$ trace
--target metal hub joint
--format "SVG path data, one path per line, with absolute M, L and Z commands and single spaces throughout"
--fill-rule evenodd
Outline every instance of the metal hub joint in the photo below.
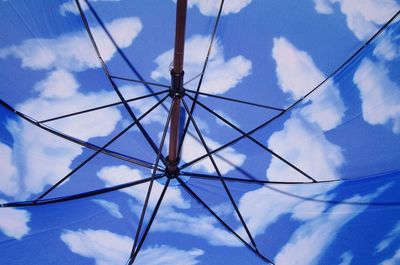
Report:
M 179 160 L 175 162 L 167 160 L 167 166 L 165 170 L 165 174 L 169 179 L 173 179 L 179 176 L 180 174 L 180 168 L 178 166 Z
M 170 73 L 171 75 L 171 83 L 170 96 L 173 98 L 181 98 L 184 96 L 185 92 L 185 90 L 183 86 L 184 71 L 183 71 L 180 73 L 175 73 L 173 69 L 172 69 Z

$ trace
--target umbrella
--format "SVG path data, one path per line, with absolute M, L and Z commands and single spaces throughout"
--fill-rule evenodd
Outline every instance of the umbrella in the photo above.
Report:
M 398 15 L 400 6 L 395 0 L 377 1 L 324 0 L 302 1 L 259 1 L 253 0 L 189 1 L 63 0 L 59 1 L 2 1 L 0 10 L 2 27 L 0 47 L 1 72 L 0 107 L 0 259 L 2 264 L 377 264 L 396 264 L 400 262 L 399 219 L 400 112 Z

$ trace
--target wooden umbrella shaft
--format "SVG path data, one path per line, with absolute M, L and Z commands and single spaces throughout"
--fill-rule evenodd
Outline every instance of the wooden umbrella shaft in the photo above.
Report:
M 174 73 L 175 73 L 179 74 L 183 72 L 184 47 L 185 36 L 186 20 L 187 0 L 178 0 L 177 3 L 176 16 L 176 20 L 175 43 L 174 54 L 173 69 Z
M 181 98 L 184 92 L 183 83 L 183 79 L 184 73 L 183 69 L 184 53 L 185 32 L 186 22 L 187 0 L 177 0 L 176 19 L 175 44 L 174 50 L 173 67 L 171 71 L 171 96 L 173 99 L 172 114 L 171 114 L 169 143 L 168 164 L 167 172 L 173 174 L 177 174 L 177 165 L 179 162 L 178 151 L 180 119 L 180 112 Z

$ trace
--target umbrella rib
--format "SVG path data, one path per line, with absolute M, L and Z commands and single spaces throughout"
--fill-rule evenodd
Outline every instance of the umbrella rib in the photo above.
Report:
M 48 126 L 41 124 L 33 118 L 28 116 L 27 115 L 16 110 L 8 104 L 0 99 L 0 104 L 9 110 L 17 115 L 17 116 L 33 125 L 38 127 L 52 134 L 71 142 L 95 151 L 101 148 L 100 147 L 88 142 L 85 142 L 79 139 L 73 137 L 69 135 L 59 132 L 52 128 Z M 138 165 L 143 167 L 153 169 L 154 165 L 146 161 L 133 157 L 121 154 L 110 150 L 105 149 L 101 151 L 102 153 L 127 162 Z M 166 98 L 169 96 L 165 97 Z
M 210 113 L 224 122 L 247 138 L 252 141 L 263 149 L 271 154 L 304 176 L 313 182 L 318 182 L 318 181 L 290 162 L 272 150 L 254 138 L 250 135 L 246 134 L 245 132 L 235 125 L 214 111 L 212 110 L 204 104 L 190 96 L 191 95 L 187 95 L 191 100 L 195 101 L 199 105 Z
M 155 92 L 153 90 L 148 84 L 163 86 L 165 85 L 159 84 L 152 83 L 145 81 L 141 75 L 132 64 L 125 54 L 119 47 L 110 33 L 107 29 L 97 13 L 90 3 L 86 0 L 84 0 L 93 14 L 96 19 L 108 37 L 123 59 L 124 61 L 132 71 L 140 80 L 129 79 L 130 81 L 137 82 L 145 84 L 146 89 L 153 93 Z M 185 82 L 184 85 L 196 79 L 200 76 L 202 76 L 203 72 L 201 72 L 194 77 L 188 81 Z M 111 78 L 122 79 L 121 77 L 117 77 L 110 74 Z M 162 105 L 163 109 L 168 112 L 168 108 L 163 104 Z M 182 145 L 178 149 L 178 153 L 180 153 Z M 183 135 L 187 133 L 191 136 L 191 133 L 186 131 Z M 163 162 L 165 166 L 165 158 L 163 156 Z M 181 145 L 183 142 L 183 138 L 185 137 L 182 137 Z M 159 99 L 158 96 L 154 96 L 158 99 Z M 211 46 L 212 42 L 211 44 L 210 42 L 210 48 Z M 222 5 L 221 8 L 222 10 Z
M 11 106 L 2 100 L 0 98 L 0 104 L 6 108 L 10 111 L 16 114 L 17 116 L 33 125 L 38 127 L 50 133 L 66 140 L 73 143 L 87 148 L 96 151 L 100 149 L 100 147 L 94 144 L 87 142 L 81 140 L 64 133 L 58 131 L 48 126 L 42 124 L 38 121 L 31 117 L 23 113 L 16 110 Z M 113 157 L 133 164 L 152 169 L 155 166 L 149 162 L 133 157 L 116 152 L 106 149 L 101 150 L 101 152 L 106 155 L 112 156 Z M 160 101 L 164 101 L 168 96 L 166 96 Z
M 138 71 L 133 65 L 118 45 L 110 33 L 97 13 L 88 0 L 84 0 L 97 21 L 110 40 L 120 56 L 121 56 L 123 60 L 127 65 L 130 69 L 139 79 L 145 86 L 147 90 L 148 90 L 152 93 L 154 93 L 154 90 L 149 86 L 150 82 L 145 81 L 141 74 Z M 167 108 L 163 103 L 162 107 L 167 110 Z M 158 100 L 159 100 L 159 96 L 155 96 Z M 163 162 L 165 162 L 164 159 Z
M 168 187 L 169 187 L 170 179 L 168 178 L 166 183 L 163 189 L 159 199 L 154 209 L 149 221 L 148 225 L 147 225 L 143 235 L 136 249 L 136 251 L 132 252 L 128 262 L 129 265 L 132 265 L 136 258 L 149 232 L 157 213 L 162 202 Z M 134 249 L 135 248 L 131 249 L 134 250 Z
M 242 168 L 236 165 L 221 154 L 216 153 L 215 156 L 222 160 L 233 167 L 238 171 L 249 178 L 250 179 L 258 179 L 252 175 L 248 172 Z M 201 142 L 196 137 L 195 139 L 201 144 Z
M 201 87 L 204 76 L 205 71 L 208 64 L 209 59 L 211 52 L 212 46 L 214 42 L 218 25 L 220 20 L 224 3 L 224 0 L 221 0 L 221 2 L 216 20 L 214 25 L 213 30 L 208 49 L 204 64 L 201 72 L 199 81 L 196 92 L 199 92 Z M 182 149 L 183 143 L 187 133 L 189 125 L 189 120 L 187 120 L 186 124 L 185 124 L 180 143 L 178 147 L 178 155 L 180 158 L 180 156 Z M 190 110 L 190 113 L 193 114 L 195 107 L 195 103 L 193 103 Z M 195 93 L 195 98 L 197 98 L 199 93 Z
M 243 226 L 253 245 L 258 252 L 257 247 L 255 242 L 237 206 L 231 193 L 230 192 L 228 187 L 223 178 L 215 161 L 213 157 L 210 153 L 210 151 L 207 144 L 204 139 L 201 132 L 196 123 L 184 99 L 182 99 L 182 103 L 183 103 L 185 109 L 189 116 L 189 119 L 192 123 L 202 143 L 202 144 L 206 151 L 208 156 L 212 163 L 217 173 L 220 178 L 222 184 L 233 206 Z
M 231 161 L 230 161 L 218 154 L 215 154 L 215 156 L 223 160 L 227 163 L 231 164 L 232 166 L 236 166 L 234 165 L 233 165 Z M 195 136 L 192 132 L 188 131 L 187 134 L 193 137 L 194 140 L 201 144 L 201 141 L 195 137 Z M 168 110 L 165 111 L 168 113 Z M 207 156 L 208 155 L 204 156 L 207 157 Z M 238 170 L 240 170 L 239 168 Z
M 136 246 L 138 242 L 140 232 L 143 222 L 148 204 L 154 180 L 159 162 L 162 155 L 162 151 L 167 133 L 169 125 L 170 119 L 171 119 L 173 102 L 171 102 L 167 119 L 164 127 L 162 136 L 155 164 L 155 166 L 153 169 L 151 180 L 148 188 L 141 215 L 135 237 L 134 242 L 131 253 L 131 257 L 136 250 Z
M 187 91 L 191 93 L 198 93 L 198 94 L 216 98 L 228 101 L 245 104 L 268 109 L 279 111 L 284 111 L 284 109 L 270 106 L 252 102 L 250 102 L 238 99 L 226 97 L 218 95 L 211 94 L 203 92 L 198 92 L 188 89 L 184 90 Z
M 136 121 L 137 119 L 133 112 L 115 83 L 111 77 L 108 68 L 105 63 L 101 56 L 100 52 L 95 41 L 89 25 L 87 20 L 80 5 L 79 0 L 75 0 L 79 10 L 80 16 L 91 41 L 93 47 L 96 53 L 101 64 L 102 68 L 114 90 L 122 102 L 125 108 L 133 120 Z M 138 122 L 137 125 L 139 129 L 153 150 L 157 154 L 158 152 L 157 147 L 152 139 L 140 122 Z M 161 159 L 165 166 L 166 164 L 166 159 L 162 155 Z M 153 93 L 155 92 L 151 91 Z
M 88 109 L 59 116 L 48 119 L 42 120 L 38 122 L 40 123 L 44 123 L 52 121 L 69 117 L 94 111 L 123 104 L 123 102 L 119 101 L 120 102 L 116 102 L 100 106 L 93 108 Z M 159 95 L 168 92 L 168 90 L 164 90 L 164 91 L 159 92 L 146 95 L 133 98 L 125 100 L 127 101 L 125 102 L 132 102 L 137 100 L 144 99 L 155 95 Z
M 162 84 L 146 81 L 134 79 L 123 77 L 112 75 L 111 74 L 111 78 L 120 80 L 127 81 L 131 82 L 144 84 L 158 86 L 158 87 L 171 88 L 169 87 L 171 86 Z
M 246 133 L 246 135 L 243 135 L 240 136 L 221 146 L 215 149 L 210 151 L 211 155 L 212 154 L 216 153 L 232 145 L 249 135 L 259 130 L 273 121 L 283 115 L 284 112 L 281 112 L 272 118 L 261 124 L 255 128 Z M 182 169 L 186 168 L 199 161 L 207 157 L 209 155 L 205 154 L 188 162 L 182 165 L 181 168 Z
M 190 79 L 186 81 L 185 81 L 183 85 L 186 85 L 193 81 L 201 76 L 202 73 L 200 73 L 194 76 Z
M 294 198 L 321 203 L 327 203 L 336 205 L 338 204 L 353 205 L 366 206 L 400 206 L 400 202 L 393 201 L 389 202 L 353 202 L 349 201 L 329 200 L 317 199 L 309 197 L 306 197 L 283 191 L 277 188 L 272 187 L 266 184 L 277 185 L 297 185 L 295 184 L 304 185 L 311 185 L 317 183 L 307 182 L 290 182 L 268 181 L 258 180 L 244 179 L 229 177 L 222 177 L 227 181 L 248 183 L 265 186 L 265 187 L 274 191 Z M 219 177 L 215 175 L 187 172 L 183 172 L 181 171 L 180 175 L 187 176 L 193 178 L 210 180 L 215 181 L 219 181 Z M 344 180 L 330 180 L 318 182 L 318 184 L 327 183 L 340 182 Z M 351 179 L 347 181 L 352 181 Z
M 328 76 L 315 87 L 302 97 L 293 103 L 284 110 L 285 113 L 294 107 L 307 98 L 314 92 L 341 70 L 351 61 L 359 54 L 380 34 L 400 15 L 400 10 L 398 10 L 381 28 L 377 30 L 373 36 L 366 42 L 346 60 L 338 67 Z
M 298 195 L 288 192 L 281 190 L 277 188 L 266 185 L 265 187 L 269 189 L 278 193 L 284 194 L 284 195 L 298 199 L 306 200 L 307 201 L 311 201 L 319 203 L 326 203 L 335 205 L 342 204 L 346 205 L 367 206 L 385 206 L 383 207 L 392 206 L 400 206 L 400 202 L 363 202 L 355 201 L 353 202 L 349 201 L 331 200 L 315 199 L 317 198 L 306 197 Z
M 324 80 L 317 86 L 297 101 L 288 107 L 283 111 L 267 121 L 246 133 L 247 136 L 254 133 L 272 122 L 287 112 L 298 104 L 306 98 L 317 89 L 330 78 L 342 69 L 346 65 L 351 61 L 370 43 L 400 14 L 400 9 L 393 17 L 374 34 L 369 40 L 352 55 L 341 65 L 335 70 Z M 245 136 L 243 135 L 216 149 L 211 151 L 212 154 L 218 152 L 223 149 L 231 145 L 244 138 Z M 204 155 L 182 165 L 180 169 L 185 168 L 207 157 L 207 155 Z
M 284 185 L 289 184 L 302 184 L 300 185 L 307 184 L 307 185 L 314 184 L 332 183 L 339 182 L 354 182 L 363 180 L 371 178 L 372 177 L 363 177 L 347 178 L 335 179 L 325 180 L 321 180 L 315 183 L 313 182 L 307 182 L 297 181 L 293 182 L 277 181 L 273 181 L 256 179 L 252 178 L 253 179 L 247 179 L 232 177 L 223 177 L 225 180 L 232 181 L 251 183 L 264 185 L 265 184 L 280 184 Z M 216 175 L 214 175 L 194 172 L 190 172 L 182 171 L 181 169 L 180 174 L 183 175 L 193 177 L 195 178 L 214 179 L 218 180 L 220 178 Z M 252 177 L 248 172 L 244 171 L 244 172 L 247 176 Z
M 40 200 L 36 202 L 32 201 L 21 201 L 11 202 L 0 204 L 0 208 L 3 207 L 24 207 L 37 206 L 49 204 L 58 203 L 80 199 L 99 195 L 126 188 L 145 183 L 151 180 L 151 177 L 117 185 L 100 189 L 90 191 L 76 194 L 72 195 L 53 198 Z M 165 174 L 161 174 L 156 177 L 156 179 L 164 178 Z
M 209 211 L 209 213 L 217 219 L 220 224 L 221 224 L 240 241 L 250 250 L 259 257 L 263 260 L 271 264 L 275 264 L 274 263 L 262 255 L 258 250 L 254 248 L 250 245 L 239 235 L 224 221 L 199 197 L 187 184 L 178 177 L 177 179 L 180 184 L 192 198 L 193 198 L 205 208 Z
M 263 180 L 253 179 L 246 179 L 231 177 L 227 177 L 223 176 L 223 179 L 227 181 L 232 181 L 250 183 L 258 184 L 262 185 L 267 184 L 313 184 L 316 182 L 312 182 L 306 181 L 308 182 L 298 181 L 294 182 L 274 181 Z M 193 172 L 189 172 L 181 171 L 180 174 L 185 176 L 189 176 L 195 178 L 204 179 L 215 180 L 219 180 L 219 176 L 215 175 L 206 174 Z M 328 183 L 340 181 L 341 180 L 332 180 L 330 181 L 320 181 L 316 183 Z
M 111 144 L 124 134 L 131 128 L 150 113 L 163 101 L 160 101 L 142 115 L 141 115 L 137 121 L 135 121 L 128 126 L 126 128 L 116 135 L 104 145 L 94 153 L 87 158 L 81 163 L 77 166 L 65 176 L 52 186 L 48 189 L 36 199 L 33 201 L 35 202 L 39 201 L 56 188 L 60 185 L 71 176 L 95 157 L 103 150 L 108 146 Z M 157 169 L 158 165 L 157 163 L 153 169 L 155 172 Z

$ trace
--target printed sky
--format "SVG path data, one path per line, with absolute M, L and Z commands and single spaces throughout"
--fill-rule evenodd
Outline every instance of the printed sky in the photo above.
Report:
M 200 78 L 221 2 L 212 0 L 188 0 L 184 69 L 187 94 L 183 100 L 190 106 L 201 79 L 200 92 L 256 103 L 270 108 L 240 103 L 200 94 L 193 116 L 210 151 L 231 143 L 213 154 L 220 173 L 225 177 L 249 180 L 285 182 L 290 184 L 261 184 L 248 181 L 226 181 L 227 186 L 260 252 L 278 265 L 334 265 L 367 264 L 394 265 L 400 263 L 400 185 L 398 181 L 400 166 L 400 26 L 397 17 L 369 41 L 400 9 L 400 3 L 393 0 L 313 0 L 301 1 L 225 0 L 203 78 Z M 114 138 L 118 138 L 61 184 L 44 198 L 51 199 L 150 178 L 153 170 L 130 160 L 139 159 L 145 166 L 154 164 L 157 156 L 138 126 L 133 126 L 131 116 L 118 97 L 105 74 L 74 1 L 5 1 L 0 1 L 0 123 L 0 205 L 10 202 L 34 200 Z M 0 207 L 0 264 L 89 264 L 104 265 L 125 264 L 129 257 L 149 185 L 148 181 L 130 187 L 87 198 L 31 207 Z M 162 85 L 169 85 L 174 40 L 176 0 L 89 0 L 89 4 L 81 0 L 81 5 L 99 52 L 123 97 L 128 100 L 144 96 L 128 103 L 136 117 L 144 116 L 140 122 L 157 147 L 161 140 L 171 100 L 167 96 L 166 87 L 129 81 L 122 78 L 141 80 Z M 171 181 L 135 264 L 149 265 L 168 264 L 186 265 L 197 264 L 266 264 L 231 233 L 176 181 Z M 247 243 L 251 241 L 220 180 L 181 176 L 187 185 L 228 225 Z M 183 143 L 180 167 L 183 172 L 217 176 L 217 171 L 202 145 L 195 126 L 191 125 Z M 165 177 L 154 182 L 144 222 L 146 227 L 165 186 Z M 81 114 L 55 119 L 60 116 L 109 104 L 113 106 Z M 321 183 L 297 184 L 310 181 L 307 175 Z M 168 140 L 162 150 L 165 157 L 168 149 Z M 252 131 L 274 117 L 273 122 Z M 338 67 L 356 53 L 338 72 Z M 18 111 L 20 116 L 7 108 L 6 104 Z M 251 132 L 250 137 L 241 137 L 244 132 Z M 281 157 L 305 173 L 285 163 Z M 156 96 L 145 96 L 160 91 Z

